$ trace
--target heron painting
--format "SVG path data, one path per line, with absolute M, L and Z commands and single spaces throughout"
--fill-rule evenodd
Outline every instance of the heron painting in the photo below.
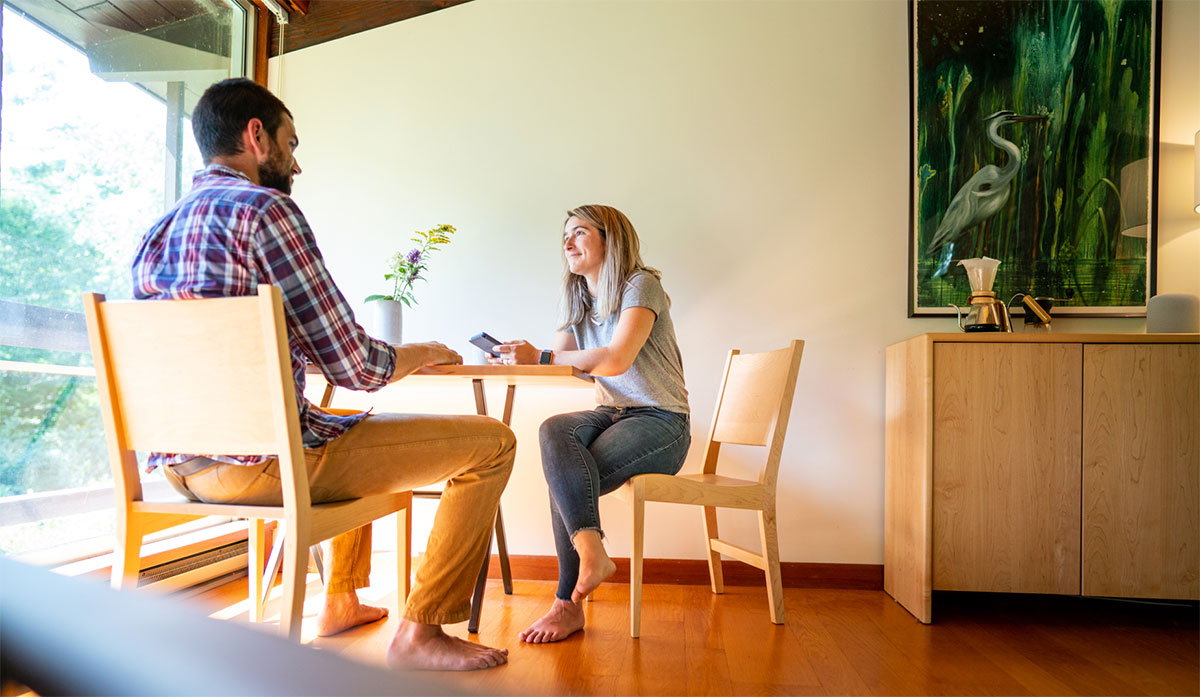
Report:
M 1074 298 L 1058 313 L 1084 315 L 1138 315 L 1153 291 L 1153 215 L 1147 233 L 1137 235 L 1129 201 L 1153 205 L 1156 177 L 1122 181 L 1122 169 L 1137 163 L 1155 173 L 1158 31 L 1161 9 L 1157 0 L 912 0 L 911 9 L 912 71 L 912 216 L 910 234 L 910 316 L 942 314 L 947 302 L 960 302 L 969 292 L 967 280 L 955 265 L 959 259 L 986 256 L 1002 260 L 995 288 L 1002 298 L 1017 292 Z

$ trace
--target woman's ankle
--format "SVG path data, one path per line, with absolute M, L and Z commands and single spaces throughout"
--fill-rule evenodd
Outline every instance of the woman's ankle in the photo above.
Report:
M 572 538 L 572 542 L 582 563 L 586 564 L 593 561 L 607 559 L 608 555 L 605 549 L 601 532 L 595 529 L 585 529 L 577 532 Z

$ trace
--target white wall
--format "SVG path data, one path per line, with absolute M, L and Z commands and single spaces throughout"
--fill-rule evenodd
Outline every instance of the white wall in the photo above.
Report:
M 777 348 L 793 337 L 807 340 L 780 482 L 781 547 L 784 561 L 882 563 L 884 348 L 917 333 L 952 330 L 953 319 L 906 319 L 909 109 L 906 2 L 757 2 L 475 0 L 470 3 L 293 53 L 272 61 L 273 85 L 294 113 L 302 144 L 295 198 L 309 216 L 336 280 L 353 302 L 383 289 L 383 259 L 408 245 L 409 232 L 447 221 L 461 230 L 451 245 L 432 260 L 431 282 L 418 291 L 419 307 L 405 316 L 407 340 L 440 339 L 474 358 L 466 338 L 480 330 L 546 345 L 557 320 L 562 213 L 581 202 L 612 203 L 626 212 L 641 232 L 644 260 L 662 270 L 685 361 L 697 442 L 707 433 L 723 356 L 732 345 L 749 351 Z M 517 403 L 518 464 L 504 502 L 513 553 L 553 554 L 536 443 L 536 425 L 549 412 L 589 407 L 590 392 L 525 389 Z M 1169 2 L 1164 67 L 1164 135 L 1185 144 L 1197 126 L 1197 3 Z M 648 513 L 650 534 L 648 556 L 701 558 L 697 512 L 654 505 Z M 1164 233 L 1172 259 L 1160 263 L 1161 290 L 1199 292 L 1196 219 L 1180 215 Z M 472 409 L 467 387 L 459 396 L 420 387 L 345 398 L 341 403 L 410 410 Z M 628 527 L 621 504 L 605 501 L 601 504 L 612 554 L 628 555 Z M 1059 331 L 1142 331 L 1143 320 L 1056 321 Z M 733 511 L 720 520 L 731 541 L 757 546 L 754 518 Z M 750 474 L 753 460 L 733 452 L 732 472 Z M 698 470 L 700 449 L 695 447 L 684 470 Z

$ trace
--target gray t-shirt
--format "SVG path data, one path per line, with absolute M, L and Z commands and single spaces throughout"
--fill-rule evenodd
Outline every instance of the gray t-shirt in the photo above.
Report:
M 649 336 L 629 369 L 621 375 L 608 377 L 595 376 L 596 397 L 598 405 L 616 407 L 651 406 L 672 412 L 688 414 L 689 410 L 681 357 L 669 312 L 670 302 L 659 280 L 649 273 L 637 271 L 628 280 L 621 296 L 621 308 L 644 307 L 654 311 L 656 318 Z M 590 317 L 571 327 L 579 350 L 610 345 L 619 318 L 619 311 L 599 325 Z

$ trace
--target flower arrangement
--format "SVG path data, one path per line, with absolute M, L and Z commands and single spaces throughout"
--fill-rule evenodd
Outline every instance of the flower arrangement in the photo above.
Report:
M 429 255 L 440 247 L 450 242 L 450 236 L 457 231 L 452 225 L 441 224 L 427 231 L 416 231 L 412 241 L 420 245 L 405 253 L 397 253 L 389 260 L 388 271 L 384 276 L 385 280 L 391 280 L 394 284 L 392 293 L 387 295 L 375 294 L 368 296 L 364 301 L 391 300 L 402 302 L 409 307 L 417 302 L 413 295 L 413 285 L 415 281 L 423 279 L 422 275 L 427 269 L 427 262 Z

